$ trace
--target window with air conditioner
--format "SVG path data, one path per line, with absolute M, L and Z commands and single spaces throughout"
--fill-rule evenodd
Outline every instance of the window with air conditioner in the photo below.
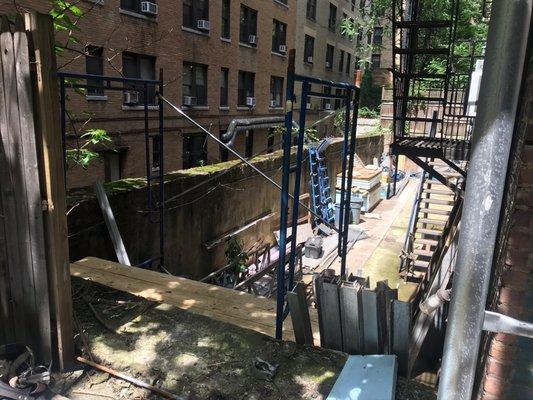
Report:
M 158 10 L 157 0 L 152 0 L 148 1 L 142 0 L 120 0 L 120 7 L 121 9 L 145 15 L 147 17 L 156 17 Z
M 209 30 L 210 25 L 209 20 L 209 0 L 183 0 L 183 26 L 192 29 L 205 31 Z
M 325 110 L 331 110 L 332 108 L 331 99 L 327 98 L 323 98 L 322 101 L 322 108 Z M 323 89 L 323 93 L 327 95 L 331 95 L 331 87 L 324 87 Z
M 255 73 L 251 72 L 243 71 L 239 71 L 238 82 L 238 106 L 249 106 L 249 99 L 254 98 Z
M 189 106 L 207 106 L 207 65 L 185 62 L 183 63 L 182 80 L 182 88 L 183 104 Z
M 228 107 L 229 105 L 228 99 L 229 87 L 229 69 L 227 68 L 221 68 L 220 79 L 220 107 Z
M 284 23 L 274 19 L 273 21 L 272 40 L 272 52 L 279 53 L 286 53 L 286 45 L 287 25 Z
M 231 39 L 231 0 L 222 0 L 221 26 L 221 37 L 225 39 Z
M 132 78 L 150 80 L 155 80 L 156 78 L 155 68 L 156 62 L 156 57 L 145 55 L 127 52 L 122 53 L 123 71 L 123 75 L 128 78 Z M 124 86 L 125 91 L 124 100 L 124 105 L 133 105 L 137 95 L 139 105 L 143 105 L 146 97 L 147 105 L 153 105 L 157 104 L 155 95 L 156 91 L 155 85 L 151 84 L 147 85 L 147 90 L 144 94 L 144 85 L 136 83 L 125 83 Z M 130 102 L 126 101 L 129 97 Z
M 317 0 L 307 0 L 306 17 L 311 20 L 314 21 L 316 21 L 316 16 Z
M 328 69 L 332 69 L 333 65 L 334 55 L 334 46 L 327 44 L 326 51 L 326 63 L 325 68 Z
M 270 84 L 270 94 L 271 104 L 270 104 L 272 108 L 282 107 L 283 99 L 283 90 L 284 78 L 280 77 L 272 76 Z
M 257 44 L 257 11 L 253 9 L 243 5 L 241 5 L 240 12 L 240 28 L 239 41 L 244 44 L 255 45 Z
M 93 75 L 103 75 L 104 68 L 103 63 L 103 48 L 94 46 L 87 46 L 85 50 L 86 74 Z M 86 83 L 89 87 L 87 89 L 87 96 L 104 96 L 103 84 L 102 80 L 95 78 L 89 78 Z
M 307 63 L 313 63 L 314 51 L 314 41 L 315 41 L 314 37 L 307 35 L 305 35 L 304 48 L 304 62 Z

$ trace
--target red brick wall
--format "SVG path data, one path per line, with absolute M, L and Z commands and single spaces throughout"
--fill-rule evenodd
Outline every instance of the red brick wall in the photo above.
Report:
M 188 112 L 202 125 L 210 128 L 217 136 L 234 118 L 282 115 L 283 109 L 269 109 L 271 76 L 286 77 L 287 57 L 271 53 L 271 42 L 273 18 L 287 24 L 287 44 L 289 49 L 294 47 L 296 16 L 296 0 L 288 0 L 288 7 L 274 0 L 231 0 L 231 44 L 221 40 L 221 0 L 210 0 L 209 17 L 212 26 L 208 36 L 190 32 L 182 29 L 182 0 L 157 0 L 159 12 L 155 20 L 142 19 L 120 12 L 120 0 L 105 0 L 101 6 L 85 0 L 74 3 L 86 11 L 86 16 L 79 21 L 80 32 L 74 33 L 81 43 L 71 45 L 76 49 L 58 58 L 58 65 L 62 71 L 85 73 L 85 58 L 82 52 L 87 44 L 104 47 L 104 75 L 119 76 L 122 72 L 122 52 L 127 51 L 156 57 L 156 72 L 162 67 L 164 71 L 165 95 L 180 106 L 182 101 L 182 66 L 184 61 L 208 65 L 208 107 Z M 73 113 L 73 119 L 79 134 L 90 128 L 105 128 L 113 139 L 126 147 L 121 160 L 123 177 L 137 177 L 145 175 L 143 110 L 122 110 L 122 92 L 106 91 L 107 101 L 90 101 L 69 91 L 67 109 Z M 182 168 L 182 135 L 199 131 L 167 108 L 165 112 L 165 171 L 174 171 Z M 258 24 L 257 28 L 258 46 L 254 49 L 239 45 L 240 11 L 241 3 L 258 11 Z M 255 95 L 258 105 L 252 110 L 237 108 L 238 70 L 255 72 Z M 104 177 L 104 160 L 94 163 L 87 172 L 80 167 L 68 170 L 67 181 L 69 187 L 84 186 Z M 0 14 L 14 13 L 16 4 L 19 11 L 32 9 L 46 13 L 50 8 L 49 0 L 0 1 Z M 219 110 L 221 67 L 229 68 L 229 110 Z M 255 133 L 254 152 L 266 148 L 266 131 Z M 216 144 L 208 142 L 208 159 L 212 162 L 218 161 L 219 152 Z M 157 111 L 150 111 L 150 130 L 158 131 Z M 75 149 L 76 141 L 72 134 L 74 130 L 72 125 L 68 123 L 69 138 L 67 145 Z M 87 118 L 83 112 L 91 114 L 91 123 L 83 125 Z
M 529 322 L 533 321 L 533 253 L 533 55 L 531 42 L 527 66 L 520 109 L 518 130 L 510 163 L 510 172 L 499 244 L 497 251 L 498 256 L 489 307 L 503 314 Z M 479 398 L 485 400 L 524 400 L 533 398 L 533 340 L 505 334 L 491 334 L 486 337 L 485 367 L 479 391 Z

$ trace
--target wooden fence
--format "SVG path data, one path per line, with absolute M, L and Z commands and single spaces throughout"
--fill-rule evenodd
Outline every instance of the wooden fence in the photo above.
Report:
M 21 342 L 31 346 L 40 362 L 48 362 L 54 358 L 62 369 L 73 362 L 72 318 L 63 161 L 59 116 L 59 102 L 52 19 L 48 16 L 32 13 L 10 20 L 2 15 L 0 29 L 0 224 L 0 343 Z

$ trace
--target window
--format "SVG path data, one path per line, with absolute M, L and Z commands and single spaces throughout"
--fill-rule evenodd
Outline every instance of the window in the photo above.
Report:
M 340 50 L 339 66 L 338 67 L 339 72 L 343 72 L 344 68 L 344 64 L 345 52 L 342 50 Z
M 255 74 L 251 72 L 239 71 L 238 84 L 238 106 L 247 106 L 247 97 L 254 97 L 254 92 Z
M 314 38 L 308 35 L 305 35 L 304 54 L 304 62 L 309 63 L 313 63 L 314 49 Z
M 229 73 L 229 69 L 227 68 L 221 68 L 220 81 L 220 107 L 226 107 L 229 105 L 228 102 L 228 91 Z
M 120 153 L 116 152 L 109 151 L 104 153 L 104 162 L 105 182 L 112 182 L 117 181 L 121 179 L 121 166 Z
M 328 109 L 328 105 L 331 105 L 331 99 L 327 98 L 323 98 L 325 99 L 322 99 L 322 108 L 324 109 Z M 331 95 L 331 87 L 328 86 L 323 88 L 323 93 L 329 95 Z
M 274 147 L 275 133 L 273 128 L 271 128 L 268 130 L 267 143 L 267 153 L 271 153 L 274 151 Z
M 152 169 L 154 170 L 158 170 L 160 166 L 161 148 L 161 138 L 159 135 L 155 135 L 153 136 L 152 137 Z
M 155 80 L 155 66 L 156 58 L 151 56 L 124 52 L 122 55 L 124 77 L 151 80 Z M 136 92 L 138 93 L 138 104 L 143 104 L 145 100 L 143 88 L 143 84 L 134 84 L 128 83 L 124 85 L 126 90 Z M 147 90 L 146 97 L 148 105 L 156 105 L 156 98 L 155 93 L 156 89 L 154 85 L 148 85 Z
M 335 99 L 335 109 L 339 109 L 339 108 L 344 106 L 345 104 L 345 100 L 339 99 Z M 345 91 L 342 89 L 337 88 L 334 93 L 338 96 L 345 95 Z
M 209 0 L 183 0 L 183 26 L 189 28 L 194 29 L 198 29 L 198 20 L 209 20 Z
M 337 7 L 331 3 L 330 2 L 330 7 L 328 24 L 328 28 L 333 31 L 335 31 L 336 27 L 337 9 Z
M 348 19 L 348 18 L 347 14 L 343 12 L 342 14 L 342 18 L 341 23 Z M 341 35 L 342 37 L 346 37 L 346 33 L 344 32 L 342 32 Z
M 326 66 L 325 64 L 326 69 L 332 69 L 333 65 L 334 53 L 334 46 L 327 44 L 326 55 Z
M 381 47 L 382 43 L 383 33 L 383 28 L 381 27 L 376 27 L 374 28 L 373 39 L 373 45 L 377 48 Z
M 92 75 L 103 75 L 103 48 L 99 47 L 91 46 L 87 46 L 85 51 L 86 57 L 86 73 Z M 92 87 L 87 88 L 87 96 L 104 96 L 103 83 L 100 79 L 87 79 L 87 85 Z
M 223 146 L 221 146 L 219 147 L 220 157 L 220 161 L 223 162 L 228 161 L 229 157 L 229 152 L 227 148 Z M 222 141 L 222 137 L 227 131 L 225 130 L 221 130 L 219 136 L 219 137 Z
M 256 40 L 257 32 L 257 11 L 243 5 L 241 5 L 240 18 L 240 34 L 239 39 L 241 43 L 256 45 L 252 41 L 252 35 Z
M 349 74 L 350 74 L 351 68 L 351 57 L 352 57 L 351 53 L 347 53 L 347 58 L 346 69 L 346 73 Z
M 373 69 L 379 69 L 381 66 L 381 55 L 379 54 L 373 54 L 371 58 L 372 68 Z
M 120 7 L 121 9 L 131 11 L 137 13 L 142 14 L 148 17 L 155 17 L 155 15 L 148 13 L 142 13 L 142 11 L 141 4 L 142 0 L 120 0 Z M 157 2 L 156 0 L 150 0 L 150 2 L 154 3 L 158 3 Z
M 307 4 L 306 17 L 311 20 L 315 21 L 316 20 L 316 16 L 317 0 L 307 0 Z
M 183 140 L 183 168 L 186 169 L 205 165 L 207 158 L 206 135 L 205 133 L 194 133 L 190 134 L 184 135 Z
M 249 158 L 253 156 L 253 149 L 254 135 L 254 131 L 252 130 L 248 130 L 246 131 L 245 144 L 245 158 Z
M 272 44 L 272 52 L 279 53 L 280 51 L 280 46 L 286 45 L 286 38 L 287 26 L 286 24 L 276 20 L 273 20 Z
M 231 18 L 230 20 L 231 12 L 230 13 L 231 5 L 231 0 L 223 0 L 222 5 L 222 16 L 221 33 L 221 37 L 226 39 L 230 39 L 231 35 Z
M 185 62 L 183 63 L 182 82 L 182 93 L 184 97 L 184 103 L 185 101 L 185 96 L 191 97 L 195 98 L 195 105 L 202 106 L 207 106 L 207 66 L 199 64 Z
M 283 87 L 284 79 L 281 77 L 272 76 L 271 78 L 270 89 L 270 97 L 272 102 L 275 103 L 274 107 L 280 107 L 282 106 L 283 98 Z

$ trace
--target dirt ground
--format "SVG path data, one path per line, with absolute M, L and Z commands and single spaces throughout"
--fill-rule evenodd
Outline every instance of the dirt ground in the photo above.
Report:
M 184 399 L 193 400 L 217 400 L 326 399 L 347 358 L 345 353 L 296 345 L 291 342 L 281 342 L 261 334 L 192 314 L 174 307 L 148 302 L 142 299 L 98 285 L 74 279 L 73 285 L 75 292 L 74 304 L 77 319 L 83 332 L 76 337 L 80 349 L 84 347 L 83 342 L 88 342 L 90 351 L 84 350 L 84 356 L 102 364 L 167 390 Z M 150 399 L 161 398 L 121 380 L 88 369 L 57 376 L 53 387 L 55 391 L 74 400 L 102 398 L 127 399 Z M 397 399 L 434 399 L 435 395 L 432 389 L 418 383 L 398 380 Z M 277 368 L 272 379 L 255 366 L 262 360 Z

